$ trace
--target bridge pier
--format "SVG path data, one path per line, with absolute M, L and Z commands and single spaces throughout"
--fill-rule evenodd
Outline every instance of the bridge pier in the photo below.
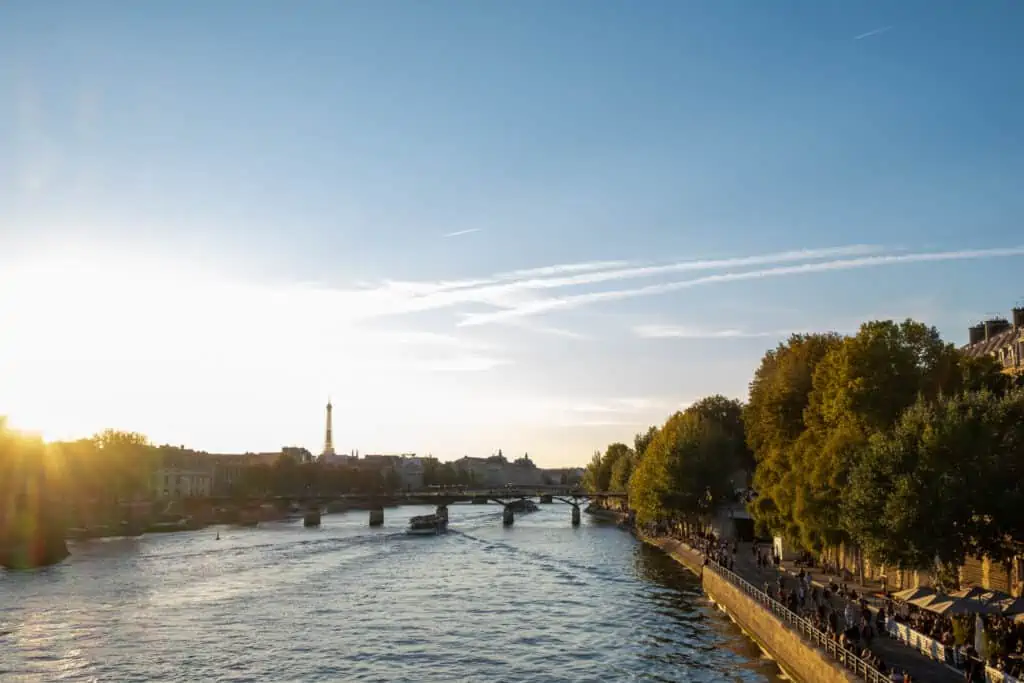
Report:
M 369 512 L 369 524 L 371 527 L 382 526 L 384 522 L 384 512 L 383 507 L 377 507 L 375 508 L 371 508 Z
M 551 494 L 544 494 L 539 496 L 539 502 L 542 504 L 549 504 L 553 502 L 553 498 Z
M 579 526 L 581 522 L 581 516 L 580 509 L 578 504 L 574 504 L 572 507 L 572 526 Z
M 321 524 L 321 513 L 320 509 L 316 507 L 313 507 L 306 510 L 304 514 L 303 521 L 304 527 L 319 527 Z
M 510 505 L 506 504 L 503 510 L 503 526 L 508 527 L 512 526 L 514 523 L 514 511 Z

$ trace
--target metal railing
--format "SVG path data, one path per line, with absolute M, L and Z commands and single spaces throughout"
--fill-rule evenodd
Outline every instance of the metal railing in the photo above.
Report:
M 707 564 L 730 582 L 770 611 L 791 628 L 813 645 L 821 648 L 827 655 L 850 671 L 861 677 L 869 683 L 889 683 L 891 679 L 854 653 L 841 646 L 838 641 L 815 627 L 809 620 L 800 616 L 732 571 L 708 557 Z

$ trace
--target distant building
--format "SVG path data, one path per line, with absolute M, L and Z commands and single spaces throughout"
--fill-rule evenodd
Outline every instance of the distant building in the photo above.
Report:
M 350 465 L 358 463 L 358 456 L 354 454 L 349 455 L 345 454 L 325 454 L 321 455 L 320 460 L 323 463 L 329 465 Z
M 498 487 L 503 486 L 507 483 L 504 473 L 504 464 L 485 458 L 465 456 L 453 462 L 453 466 L 458 470 L 469 473 L 476 485 L 483 487 Z
M 368 454 L 359 460 L 359 464 L 364 467 L 372 469 L 378 469 L 382 470 L 388 468 L 395 467 L 401 458 L 397 455 L 372 454 Z
M 580 484 L 586 471 L 582 468 L 552 468 L 541 470 L 544 478 L 553 485 L 557 485 L 574 486 Z
M 458 470 L 470 473 L 476 485 L 484 487 L 502 487 L 507 485 L 518 486 L 536 486 L 544 484 L 545 478 L 545 471 L 539 469 L 527 458 L 521 458 L 514 463 L 509 463 L 503 459 L 465 456 L 453 462 L 454 467 Z
M 291 457 L 301 464 L 309 463 L 313 461 L 313 454 L 306 448 L 290 446 L 282 448 L 280 455 Z
M 213 472 L 208 469 L 183 469 L 176 467 L 165 467 L 157 470 L 154 475 L 153 482 L 153 490 L 155 497 L 165 499 L 175 499 L 210 496 L 213 488 Z
M 1006 373 L 1016 375 L 1024 371 L 1024 317 L 1024 308 L 1016 307 L 1012 309 L 1012 323 L 1004 318 L 992 318 L 969 327 L 969 335 L 968 344 L 961 349 L 969 357 L 991 356 L 1001 363 Z
M 219 456 L 213 456 L 209 458 L 213 468 L 213 474 L 212 489 L 213 495 L 222 496 L 231 495 L 241 485 L 245 470 L 248 464 L 246 456 L 242 455 L 223 455 Z
M 424 484 L 425 459 L 414 455 L 403 456 L 397 467 L 397 471 L 401 479 L 403 488 L 416 490 L 423 488 Z

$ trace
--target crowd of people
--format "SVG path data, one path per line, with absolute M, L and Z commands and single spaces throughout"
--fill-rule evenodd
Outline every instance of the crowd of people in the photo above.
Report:
M 751 544 L 750 564 L 760 577 L 769 576 L 759 586 L 765 596 L 802 618 L 848 653 L 857 656 L 893 681 L 913 683 L 909 672 L 889 666 L 872 646 L 876 638 L 888 636 L 889 621 L 905 624 L 913 630 L 942 644 L 953 657 L 948 663 L 964 671 L 965 681 L 976 682 L 985 681 L 985 666 L 973 644 L 974 617 L 938 614 L 889 599 L 873 608 L 867 599 L 844 581 L 852 579 L 848 573 L 833 571 L 832 575 L 842 578 L 823 585 L 812 583 L 810 572 L 802 568 L 792 575 L 782 570 L 780 557 L 771 544 Z M 648 535 L 675 538 L 701 555 L 704 564 L 735 572 L 739 553 L 739 543 L 721 539 L 711 533 L 690 529 L 681 524 L 663 521 L 643 525 L 638 530 Z M 989 646 L 988 666 L 1017 678 L 1024 674 L 1024 624 L 1004 615 L 985 615 L 983 619 Z M 813 559 L 806 559 L 797 565 L 814 567 Z M 954 619 L 961 620 L 961 629 L 954 628 Z M 749 580 L 750 572 L 741 571 Z
M 905 603 L 898 603 L 891 599 L 886 602 L 885 609 L 889 618 L 906 625 L 915 631 L 942 644 L 947 650 L 947 663 L 963 669 L 968 680 L 983 680 L 983 666 L 975 646 L 975 615 L 952 615 L 938 614 Z M 1019 679 L 1024 673 L 1024 623 L 1017 622 L 1012 616 L 996 615 L 982 615 L 982 620 L 988 647 L 987 666 Z M 957 624 L 961 632 L 960 643 L 957 642 Z
M 751 549 L 753 566 L 763 573 L 770 570 L 775 579 L 764 581 L 762 588 L 766 598 L 777 602 L 795 615 L 805 619 L 851 657 L 858 657 L 894 682 L 912 683 L 912 676 L 906 671 L 889 666 L 870 646 L 877 636 L 886 634 L 886 613 L 881 610 L 873 613 L 864 597 L 845 584 L 814 585 L 810 573 L 802 569 L 793 576 L 781 571 L 781 558 L 772 546 L 753 543 Z M 739 551 L 739 543 L 721 539 L 711 533 L 688 530 L 677 524 L 661 522 L 646 526 L 642 531 L 650 534 L 672 537 L 684 543 L 702 556 L 704 566 L 710 564 L 734 573 Z

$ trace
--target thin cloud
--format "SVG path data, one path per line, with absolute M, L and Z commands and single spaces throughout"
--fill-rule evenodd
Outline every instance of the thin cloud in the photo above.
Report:
M 751 331 L 739 329 L 707 329 L 669 325 L 652 325 L 639 325 L 633 329 L 635 335 L 643 338 L 656 339 L 724 339 L 757 338 L 769 337 L 789 334 L 789 332 L 767 331 Z
M 447 233 L 442 236 L 445 238 L 450 238 L 470 234 L 478 232 L 482 229 L 478 228 L 472 228 L 453 232 Z
M 430 361 L 419 364 L 419 369 L 428 372 L 444 373 L 451 372 L 479 372 L 488 371 L 501 366 L 508 365 L 511 361 L 505 359 L 480 356 L 466 356 L 443 360 Z
M 587 264 L 566 264 L 537 270 L 563 274 L 555 277 L 528 277 L 530 271 L 518 271 L 526 278 L 515 279 L 515 271 L 491 278 L 499 282 L 476 279 L 462 283 L 449 281 L 436 283 L 385 283 L 384 292 L 393 294 L 391 305 L 376 305 L 376 315 L 408 313 L 445 308 L 463 304 L 480 303 L 504 309 L 515 310 L 538 303 L 534 301 L 523 303 L 516 299 L 531 291 L 588 285 L 621 280 L 647 278 L 680 272 L 706 270 L 724 270 L 737 267 L 811 261 L 844 256 L 876 254 L 885 250 L 881 247 L 872 245 L 852 245 L 847 246 L 771 253 L 745 257 L 707 260 L 686 261 L 668 264 L 602 269 L 602 262 Z M 380 290 L 370 290 L 367 295 L 380 294 Z M 586 270 L 591 272 L 574 273 L 573 270 Z
M 526 277 L 544 277 L 591 271 L 621 268 L 632 265 L 630 261 L 619 260 L 615 261 L 601 261 L 565 264 L 509 271 L 496 275 L 494 280 L 501 280 L 518 279 Z
M 568 339 L 583 340 L 591 338 L 588 335 L 562 328 L 544 325 L 534 322 L 527 318 L 516 318 L 505 321 L 506 325 L 512 327 L 541 334 L 560 337 Z
M 891 30 L 894 27 L 890 25 L 888 26 L 883 26 L 861 34 L 854 37 L 853 40 L 861 40 L 866 38 L 880 35 L 885 33 Z
M 423 296 L 467 290 L 527 279 L 606 270 L 633 265 L 628 261 L 597 261 L 563 264 L 501 272 L 491 276 L 480 278 L 431 282 L 387 281 L 378 289 L 371 284 L 365 284 L 364 289 L 368 292 L 385 290 L 402 294 Z
M 885 255 L 811 263 L 757 270 L 717 274 L 688 280 L 652 285 L 636 288 L 592 293 L 540 300 L 519 307 L 488 313 L 467 316 L 459 325 L 469 326 L 486 324 L 523 316 L 535 315 L 551 311 L 578 307 L 599 302 L 613 301 L 660 294 L 711 284 L 813 273 L 855 269 L 909 263 L 966 260 L 1024 255 L 1024 246 L 991 249 Z

